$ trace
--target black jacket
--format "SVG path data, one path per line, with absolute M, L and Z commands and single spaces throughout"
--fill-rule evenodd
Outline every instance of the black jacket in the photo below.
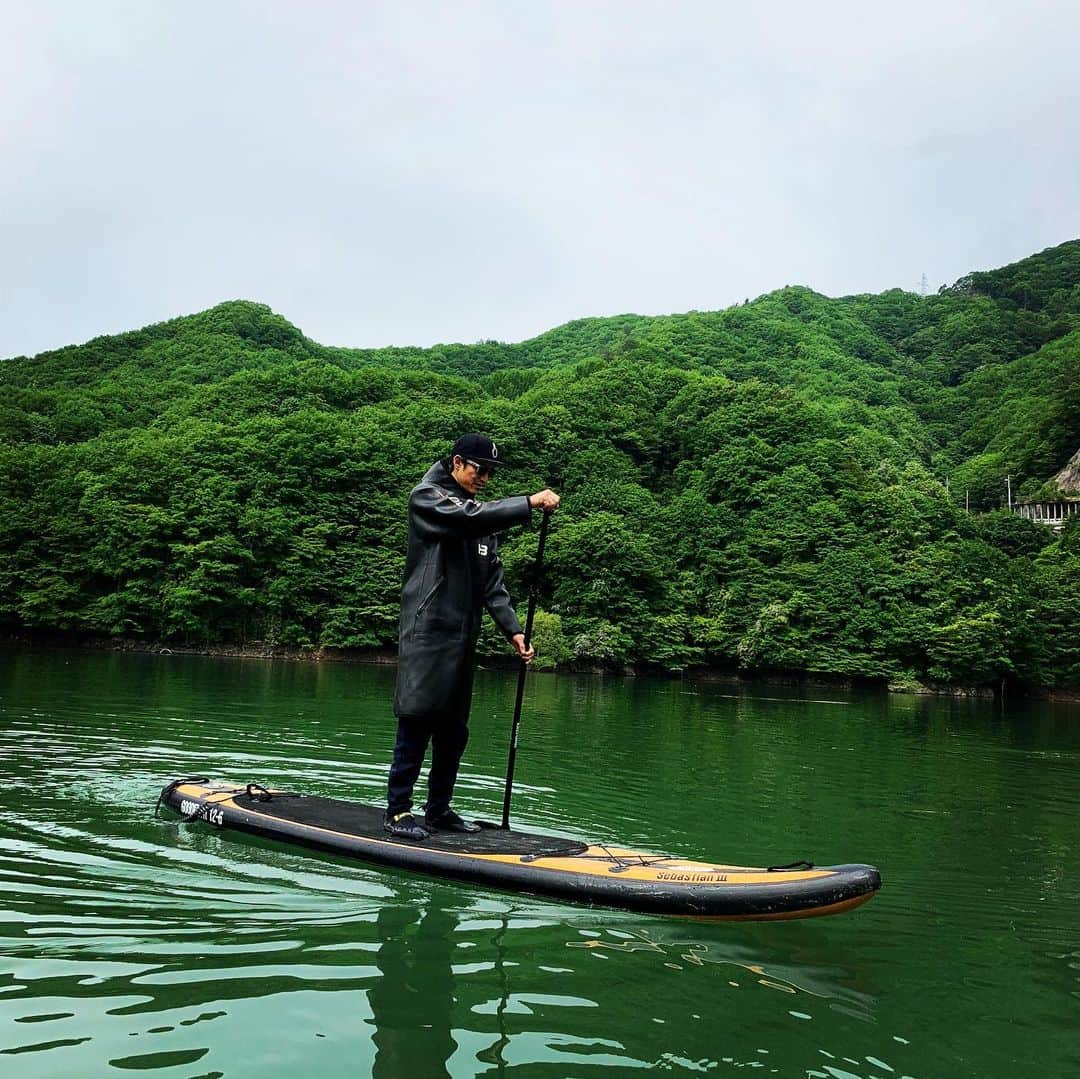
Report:
M 399 661 L 394 706 L 397 717 L 452 715 L 467 716 L 471 695 L 476 643 L 485 606 L 507 639 L 522 631 L 506 589 L 494 534 L 531 520 L 531 508 L 526 495 L 480 503 L 456 483 L 442 461 L 432 466 L 410 494 L 408 542 L 402 597 L 399 639 Z

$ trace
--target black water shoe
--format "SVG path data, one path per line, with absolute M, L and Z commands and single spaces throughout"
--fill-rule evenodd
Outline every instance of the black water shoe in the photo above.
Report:
M 419 841 L 428 838 L 430 834 L 430 830 L 419 824 L 411 812 L 407 811 L 392 816 L 387 814 L 384 819 L 384 830 L 396 837 Z
M 425 823 L 428 828 L 434 830 L 461 833 L 474 833 L 480 831 L 481 827 L 478 823 L 466 821 L 452 809 L 449 808 L 433 815 L 429 813 L 425 815 Z

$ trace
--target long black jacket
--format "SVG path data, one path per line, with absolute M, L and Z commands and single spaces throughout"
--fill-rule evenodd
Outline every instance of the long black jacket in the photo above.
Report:
M 508 639 L 522 631 L 506 588 L 495 533 L 529 521 L 532 512 L 526 495 L 480 503 L 458 485 L 442 462 L 434 464 L 410 494 L 408 542 L 401 609 L 398 670 L 394 706 L 395 715 L 399 717 L 467 717 L 471 696 L 476 644 L 485 607 Z

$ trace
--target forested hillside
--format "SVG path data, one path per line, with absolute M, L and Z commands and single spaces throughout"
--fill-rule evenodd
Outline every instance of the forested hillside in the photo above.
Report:
M 489 431 L 519 467 L 499 473 L 489 496 L 553 485 L 565 496 L 550 542 L 540 639 L 547 661 L 812 672 L 892 681 L 1080 687 L 1080 526 L 1055 534 L 1000 509 L 1007 474 L 1021 496 L 1040 493 L 1080 447 L 1080 241 L 1071 241 L 1011 266 L 969 276 L 930 298 L 897 291 L 833 299 L 793 286 L 723 311 L 578 320 L 526 342 L 355 350 L 318 345 L 264 305 L 239 301 L 144 329 L 0 365 L 0 627 L 52 629 L 179 642 L 266 642 L 328 648 L 377 648 L 395 643 L 407 491 L 456 434 Z M 511 535 L 502 549 L 517 596 L 536 537 Z

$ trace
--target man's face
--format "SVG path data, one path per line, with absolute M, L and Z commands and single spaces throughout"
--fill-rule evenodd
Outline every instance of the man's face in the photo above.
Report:
M 453 459 L 452 476 L 459 485 L 472 495 L 478 494 L 487 484 L 493 473 L 493 466 L 472 461 L 456 455 Z

